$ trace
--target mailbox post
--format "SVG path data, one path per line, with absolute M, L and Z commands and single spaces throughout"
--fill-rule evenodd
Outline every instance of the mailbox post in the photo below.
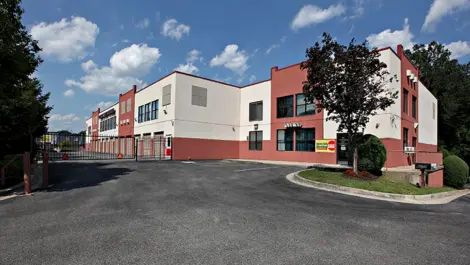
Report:
M 420 179 L 422 184 L 420 184 L 420 188 L 421 186 L 426 187 L 427 185 L 427 177 L 428 171 L 430 171 L 436 168 L 436 164 L 426 163 L 416 163 L 415 165 L 415 169 L 419 169 L 421 170 L 421 174 Z

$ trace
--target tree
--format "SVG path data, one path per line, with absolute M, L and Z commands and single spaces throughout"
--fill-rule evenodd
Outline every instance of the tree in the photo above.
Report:
M 328 34 L 323 32 L 323 39 L 320 43 L 316 42 L 314 46 L 307 49 L 306 54 L 307 60 L 300 65 L 302 70 L 307 70 L 307 79 L 304 83 L 303 89 L 306 99 L 312 103 L 316 99 L 318 111 L 327 110 L 327 121 L 331 120 L 338 123 L 338 131 L 347 130 L 350 154 L 353 152 L 353 169 L 357 174 L 357 142 L 371 116 L 376 115 L 378 110 L 384 110 L 393 104 L 398 95 L 398 91 L 393 92 L 386 86 L 397 77 L 392 77 L 386 69 L 387 65 L 379 60 L 380 55 L 375 48 L 371 52 L 367 46 L 367 41 L 357 45 L 353 38 L 347 46 L 341 45 Z
M 32 39 L 21 22 L 22 15 L 24 11 L 20 6 L 21 0 L 0 0 L 0 52 L 0 160 L 6 153 L 18 153 L 31 150 L 33 146 L 33 139 L 42 135 L 47 131 L 47 116 L 50 112 L 52 108 L 46 105 L 50 95 L 49 93 L 43 94 L 41 82 L 36 78 L 32 78 L 31 76 L 42 61 L 38 54 L 40 49 L 36 41 Z
M 439 146 L 440 150 L 447 150 L 461 157 L 465 160 L 470 163 L 470 103 L 470 67 L 470 63 L 464 64 L 460 64 L 457 60 L 452 59 L 451 52 L 442 45 L 434 41 L 427 45 L 417 44 L 410 50 L 405 51 L 406 54 L 414 64 L 419 65 L 420 77 L 422 82 L 432 93 L 438 100 L 438 124 L 439 128 L 438 132 Z

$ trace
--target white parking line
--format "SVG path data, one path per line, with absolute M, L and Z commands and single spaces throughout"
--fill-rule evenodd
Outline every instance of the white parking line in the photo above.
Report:
M 248 171 L 263 170 L 275 168 L 279 168 L 277 167 L 264 167 L 262 168 L 254 168 L 246 169 L 234 170 L 234 172 L 241 172 Z

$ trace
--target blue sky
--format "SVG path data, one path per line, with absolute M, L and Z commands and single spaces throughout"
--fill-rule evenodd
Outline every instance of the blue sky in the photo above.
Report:
M 49 121 L 50 130 L 68 129 L 75 131 L 83 130 L 86 117 L 99 106 L 103 109 L 118 100 L 118 93 L 128 91 L 134 83 L 140 88 L 171 72 L 175 69 L 237 85 L 244 85 L 269 78 L 271 66 L 281 67 L 300 62 L 304 57 L 305 49 L 314 44 L 325 30 L 345 44 L 353 37 L 361 41 L 367 38 L 372 45 L 379 47 L 392 46 L 402 43 L 406 48 L 415 43 L 428 43 L 435 40 L 448 46 L 456 58 L 463 62 L 470 60 L 470 0 L 429 0 L 411 1 L 363 0 L 309 1 L 301 0 L 279 1 L 211 1 L 161 1 L 139 0 L 132 1 L 94 0 L 71 1 L 61 0 L 23 0 L 24 15 L 23 22 L 43 50 L 41 55 L 44 61 L 35 74 L 43 83 L 45 91 L 51 92 L 50 104 L 55 106 Z

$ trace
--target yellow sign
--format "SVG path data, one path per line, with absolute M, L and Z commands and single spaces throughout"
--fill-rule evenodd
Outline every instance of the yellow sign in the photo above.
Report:
M 43 135 L 41 138 L 41 142 L 44 143 L 50 143 L 51 141 L 51 135 Z
M 315 143 L 315 152 L 323 152 L 334 153 L 336 150 L 336 141 L 334 140 L 316 140 Z

